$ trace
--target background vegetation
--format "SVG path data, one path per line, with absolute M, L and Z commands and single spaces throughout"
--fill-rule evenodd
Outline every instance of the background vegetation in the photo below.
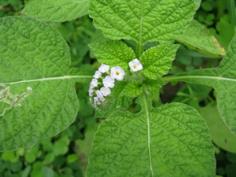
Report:
M 82 177 L 87 163 L 87 158 L 95 129 L 99 120 L 95 120 L 93 110 L 88 101 L 86 86 L 78 85 L 79 95 L 84 98 L 80 103 L 80 111 L 76 121 L 64 132 L 54 138 L 45 140 L 40 144 L 30 149 L 19 149 L 15 152 L 8 152 L 0 153 L 0 177 Z M 235 15 L 234 1 L 214 0 L 203 0 L 201 6 L 196 15 L 195 19 L 207 26 L 226 49 L 234 33 L 234 27 L 236 22 Z M 61 24 L 55 24 L 61 32 L 70 46 L 74 66 L 85 68 L 92 71 L 96 64 L 89 52 L 88 44 L 93 36 L 95 30 L 92 25 L 91 20 L 87 15 L 74 21 Z M 198 109 L 205 115 L 218 116 L 214 106 L 215 102 L 215 98 L 210 89 L 204 87 L 193 85 L 187 87 L 183 84 L 168 85 L 164 88 L 161 96 L 163 102 L 168 102 L 172 100 L 177 100 L 193 106 Z M 195 68 L 202 68 L 218 64 L 219 60 L 205 58 L 198 54 L 182 46 L 178 53 L 174 66 L 173 73 L 182 70 L 191 70 Z M 215 145 L 217 161 L 217 173 L 219 176 L 236 177 L 236 154 L 226 152 Z M 23 0 L 0 0 L 0 17 L 20 14 L 21 10 L 24 6 Z

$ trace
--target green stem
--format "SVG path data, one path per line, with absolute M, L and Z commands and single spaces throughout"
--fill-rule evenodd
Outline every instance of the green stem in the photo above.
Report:
M 231 24 L 234 24 L 232 25 L 236 26 L 236 17 L 235 4 L 235 0 L 228 0 L 228 9 L 229 11 Z
M 151 124 L 150 120 L 151 122 L 150 117 L 151 117 L 150 112 L 149 102 L 147 93 L 145 92 L 143 97 L 143 101 L 144 109 L 146 117 L 147 129 L 147 144 L 148 150 L 149 160 L 149 164 L 151 176 L 152 177 L 154 176 L 153 168 L 152 159 L 151 144 Z
M 136 53 L 137 51 L 137 55 L 139 58 L 142 54 L 144 49 L 143 48 L 142 42 L 140 42 L 137 46 Z

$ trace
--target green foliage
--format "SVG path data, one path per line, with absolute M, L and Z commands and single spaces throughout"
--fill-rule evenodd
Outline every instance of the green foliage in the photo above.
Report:
M 61 22 L 73 20 L 77 18 L 85 15 L 88 13 L 89 1 L 89 0 L 39 0 L 41 1 L 35 0 L 30 0 L 26 5 L 23 11 L 23 14 L 42 20 L 46 21 L 50 21 Z
M 102 63 L 107 64 L 111 66 L 120 66 L 127 71 L 128 71 L 128 62 L 136 57 L 134 51 L 123 42 L 119 41 L 114 41 L 106 39 L 102 37 L 97 37 L 90 45 L 91 50 L 92 52 L 101 64 Z
M 236 75 L 235 70 L 236 66 L 234 61 L 236 56 L 236 37 L 234 37 L 233 41 L 232 41 L 227 53 L 227 54 L 223 60 L 218 68 L 216 68 L 200 70 L 193 71 L 180 76 L 173 77 L 173 80 L 183 80 L 187 82 L 196 83 L 205 85 L 216 88 L 215 89 L 217 100 L 217 106 L 220 114 L 223 120 L 230 130 L 235 133 L 236 132 L 235 105 L 235 101 L 234 101 L 236 97 L 235 87 L 236 79 L 235 80 Z
M 125 0 L 92 0 L 91 2 L 89 15 L 94 19 L 95 26 L 102 31 L 109 38 L 117 40 L 122 39 L 135 40 L 140 46 L 149 41 L 166 40 L 173 39 L 176 34 L 180 34 L 186 26 L 192 19 L 196 8 L 196 4 L 191 0 L 167 0 L 163 1 L 151 0 L 146 1 L 140 0 L 127 1 Z
M 214 68 L 220 63 L 218 59 L 225 55 L 225 50 L 220 43 L 226 48 L 234 33 L 233 26 L 234 7 L 231 6 L 227 14 L 225 2 L 218 0 L 205 0 L 201 5 L 199 0 L 92 0 L 88 17 L 89 0 L 61 0 L 57 1 L 47 0 L 40 1 L 34 0 L 19 1 L 5 0 L 0 5 L 0 16 L 15 15 L 20 16 L 0 18 L 0 100 L 0 152 L 2 149 L 0 164 L 0 176 L 65 177 L 105 177 L 138 176 L 179 177 L 215 177 L 215 151 L 219 162 L 222 154 L 218 147 L 235 153 L 235 134 L 236 129 L 235 114 L 235 75 L 236 36 L 231 44 L 225 57 L 218 68 Z M 102 63 L 123 68 L 126 74 L 124 80 L 116 82 L 111 94 L 105 100 L 102 105 L 93 108 L 88 96 L 89 81 L 95 69 Z M 224 158 L 231 163 L 222 169 L 218 167 L 216 175 L 234 175 L 235 156 L 226 152 Z M 129 62 L 137 58 L 141 63 L 143 68 L 137 72 L 131 70 Z M 71 124 L 77 116 L 77 122 L 61 135 L 56 135 Z M 195 11 L 200 7 L 195 20 L 193 20 Z M 202 67 L 211 69 L 193 70 Z M 171 101 L 180 103 L 164 104 Z M 189 71 L 177 76 L 181 71 Z M 176 42 L 186 45 L 189 49 L 181 45 Z M 211 139 L 216 144 L 214 149 Z M 217 100 L 217 108 L 213 106 Z M 178 83 L 185 80 L 186 84 Z M 92 24 L 98 28 L 97 32 Z M 166 83 L 170 81 L 176 85 Z M 65 22 L 61 24 L 52 22 Z M 194 108 L 200 111 L 201 115 Z M 207 28 L 202 24 L 207 24 Z
M 162 44 L 155 47 L 153 47 L 144 52 L 141 57 L 141 62 L 143 63 L 144 67 L 143 73 L 146 77 L 154 80 L 159 79 L 164 75 L 167 74 L 170 69 L 172 65 L 172 63 L 175 57 L 176 51 L 177 51 L 179 46 L 174 44 Z
M 211 57 L 217 57 L 224 56 L 225 52 L 223 47 L 221 47 L 221 46 L 215 37 L 209 32 L 207 28 L 196 21 L 194 20 L 191 24 L 183 34 L 176 37 L 177 40 L 182 43 L 186 45 L 191 48 L 195 49 L 196 50 L 204 55 Z
M 150 176 L 168 177 L 173 176 L 179 177 L 202 176 L 210 177 L 214 176 L 214 154 L 205 122 L 193 108 L 182 104 L 172 104 L 163 106 L 151 110 L 144 99 L 144 106 L 143 111 L 135 115 L 128 112 L 115 112 L 106 120 L 102 124 L 99 128 L 96 135 L 92 152 L 90 156 L 88 171 L 88 176 L 99 177 L 108 177 L 133 176 L 137 177 Z
M 213 105 L 209 105 L 209 106 L 200 109 L 201 114 L 205 117 L 206 120 L 210 129 L 213 141 L 220 147 L 230 152 L 236 153 L 236 145 L 235 138 L 236 140 L 236 135 L 231 133 L 231 132 L 229 129 L 222 120 L 218 112 L 217 107 Z
M 0 30 L 5 32 L 0 34 L 0 71 L 1 69 L 0 78 L 2 84 L 9 86 L 12 93 L 17 94 L 11 102 L 7 100 L 1 100 L 1 113 L 4 112 L 0 118 L 0 142 L 5 142 L 0 145 L 0 150 L 14 149 L 21 146 L 30 146 L 43 138 L 55 135 L 70 125 L 74 120 L 78 110 L 78 102 L 74 86 L 73 76 L 67 76 L 71 70 L 70 65 L 70 55 L 67 45 L 58 33 L 54 31 L 52 27 L 23 17 L 7 17 L 0 20 Z M 26 88 L 30 88 L 30 92 L 28 95 L 24 94 Z M 7 112 L 4 103 L 8 103 Z M 76 79 L 81 76 L 75 76 Z

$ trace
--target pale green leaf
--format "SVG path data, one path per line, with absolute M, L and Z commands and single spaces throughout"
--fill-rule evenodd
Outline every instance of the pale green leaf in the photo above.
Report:
M 93 41 L 90 45 L 90 48 L 92 52 L 100 63 L 109 64 L 107 65 L 114 66 L 119 66 L 128 71 L 128 62 L 135 58 L 135 54 L 134 51 L 123 42 L 119 41 L 114 41 L 99 37 L 98 39 Z
M 174 44 L 161 44 L 156 47 L 151 48 L 146 51 L 145 51 L 141 57 L 141 61 L 144 67 L 144 68 L 143 72 L 145 76 L 151 79 L 156 79 L 160 78 L 164 75 L 167 74 L 170 69 L 172 65 L 172 63 L 175 58 L 176 52 L 179 46 Z
M 197 111 L 186 105 L 177 103 L 163 106 L 150 111 L 146 102 L 144 100 L 144 111 L 140 113 L 134 114 L 127 112 L 116 112 L 101 124 L 96 134 L 93 149 L 90 155 L 89 164 L 87 174 L 88 177 L 169 177 L 213 177 L 215 174 L 214 149 L 211 143 L 206 124 Z
M 89 0 L 29 0 L 31 1 L 27 2 L 23 12 L 25 14 L 28 16 L 36 18 L 44 21 L 48 21 L 61 22 L 73 20 L 79 17 L 86 15 L 88 12 L 89 4 Z
M 227 151 L 234 153 L 236 153 L 236 135 L 232 133 L 229 129 L 225 124 L 221 118 L 215 105 L 209 105 L 209 106 L 202 108 L 199 109 L 199 110 L 202 115 L 206 120 L 211 133 L 211 136 L 215 144 Z
M 177 36 L 176 39 L 178 41 L 181 43 L 182 43 L 193 49 L 206 56 L 215 58 L 216 57 L 220 57 L 225 55 L 225 51 L 224 49 L 217 40 L 215 36 L 212 34 L 210 32 L 207 28 L 198 22 L 194 20 L 186 30 L 183 34 Z
M 133 40 L 137 42 L 140 46 L 149 41 L 165 40 L 174 39 L 174 36 L 182 33 L 185 27 L 191 22 L 196 9 L 196 2 L 192 0 L 127 0 L 92 0 L 90 6 L 90 10 L 89 14 L 94 20 L 95 25 L 98 29 L 102 30 L 105 35 L 109 38 L 118 40 L 119 39 L 124 39 Z
M 11 93 L 9 99 L 9 94 L 5 95 L 6 97 L 0 100 L 0 113 L 4 114 L 0 118 L 0 151 L 10 149 L 14 149 L 20 146 L 30 146 L 43 138 L 55 135 L 69 126 L 74 120 L 77 114 L 79 105 L 74 85 L 74 79 L 90 78 L 88 76 L 76 75 L 67 75 L 71 72 L 70 63 L 70 55 L 68 46 L 59 33 L 54 29 L 49 26 L 25 17 L 7 17 L 0 19 L 0 84 L 9 89 Z M 32 91 L 26 95 L 26 87 L 31 87 Z M 4 102 L 7 107 L 7 111 L 2 110 Z M 6 103 L 7 98 L 11 102 Z
M 180 75 L 182 76 L 171 77 L 166 80 L 182 80 L 187 82 L 200 84 L 215 88 L 215 92 L 217 99 L 217 106 L 220 114 L 223 120 L 232 132 L 236 133 L 236 77 L 236 61 L 235 63 L 236 57 L 236 36 L 235 36 L 230 45 L 227 54 L 223 60 L 218 68 L 217 68 L 198 70 Z

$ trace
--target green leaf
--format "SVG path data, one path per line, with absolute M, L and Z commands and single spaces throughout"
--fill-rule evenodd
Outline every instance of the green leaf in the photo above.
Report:
M 70 63 L 70 55 L 68 47 L 64 40 L 57 31 L 49 26 L 25 17 L 8 17 L 0 19 L 0 85 L 2 84 L 10 90 L 11 94 L 6 95 L 6 98 L 0 99 L 0 104 L 7 102 L 8 107 L 7 111 L 2 110 L 0 105 L 0 114 L 3 112 L 3 116 L 0 117 L 0 151 L 17 148 L 21 146 L 31 146 L 39 141 L 43 138 L 54 136 L 69 126 L 74 120 L 77 114 L 79 105 L 74 85 L 75 79 L 82 79 L 89 78 L 89 76 L 77 75 L 67 75 L 71 72 Z M 30 87 L 31 92 L 27 93 L 26 88 Z
M 98 29 L 102 30 L 105 35 L 109 38 L 117 40 L 121 39 L 125 39 L 132 40 L 136 41 L 140 46 L 149 41 L 166 40 L 173 39 L 177 34 L 181 34 L 185 27 L 191 22 L 196 9 L 196 3 L 192 0 L 133 0 L 129 1 L 125 0 L 92 0 L 90 6 L 90 10 L 89 14 L 94 20 L 95 25 Z
M 214 149 L 211 143 L 206 124 L 197 111 L 187 105 L 174 103 L 160 107 L 153 110 L 149 111 L 148 104 L 144 100 L 144 111 L 138 114 L 134 114 L 127 112 L 116 112 L 101 124 L 96 134 L 92 152 L 91 152 L 88 169 L 87 173 L 88 177 L 121 177 L 125 176 L 140 177 L 148 176 L 149 177 L 197 177 L 201 176 L 208 177 L 213 177 L 215 174 Z
M 175 58 L 176 52 L 179 46 L 180 45 L 170 44 L 161 44 L 156 47 L 151 48 L 144 52 L 142 56 L 141 57 L 141 61 L 144 67 L 144 68 L 143 72 L 146 77 L 152 79 L 156 79 L 160 78 L 164 75 L 167 74 L 172 65 L 172 63 Z
M 184 73 L 179 76 L 167 78 L 167 80 L 176 81 L 180 80 L 192 83 L 200 84 L 215 88 L 217 100 L 217 105 L 220 115 L 225 123 L 229 128 L 232 132 L 236 133 L 236 101 L 235 103 L 236 97 L 236 61 L 235 63 L 236 57 L 236 35 L 230 45 L 227 54 L 223 60 L 218 68 L 207 69 L 197 70 L 192 72 Z
M 217 106 L 211 105 L 207 106 L 207 107 L 199 109 L 200 112 L 206 120 L 211 133 L 211 136 L 215 144 L 227 151 L 234 153 L 236 153 L 236 143 L 235 138 L 236 140 L 236 135 L 232 133 L 222 120 L 220 116 L 216 107 Z
M 41 1 L 35 0 L 29 0 L 31 1 L 27 2 L 23 12 L 25 14 L 28 16 L 36 18 L 45 21 L 50 21 L 59 22 L 70 21 L 82 16 L 86 15 L 88 13 L 89 1 L 90 0 L 39 0 Z
M 128 47 L 124 42 L 118 41 L 109 40 L 102 37 L 97 37 L 99 38 L 95 40 L 90 44 L 90 48 L 92 52 L 100 63 L 109 64 L 107 65 L 114 66 L 119 66 L 126 70 L 127 72 L 128 68 L 128 62 L 135 58 L 135 54 L 132 48 Z
M 211 34 L 209 30 L 204 26 L 198 22 L 194 20 L 186 30 L 183 34 L 177 36 L 176 39 L 178 41 L 181 43 L 182 43 L 204 55 L 210 57 L 214 58 L 216 57 L 220 57 L 225 55 L 225 51 L 224 49 L 217 40 L 215 36 Z

